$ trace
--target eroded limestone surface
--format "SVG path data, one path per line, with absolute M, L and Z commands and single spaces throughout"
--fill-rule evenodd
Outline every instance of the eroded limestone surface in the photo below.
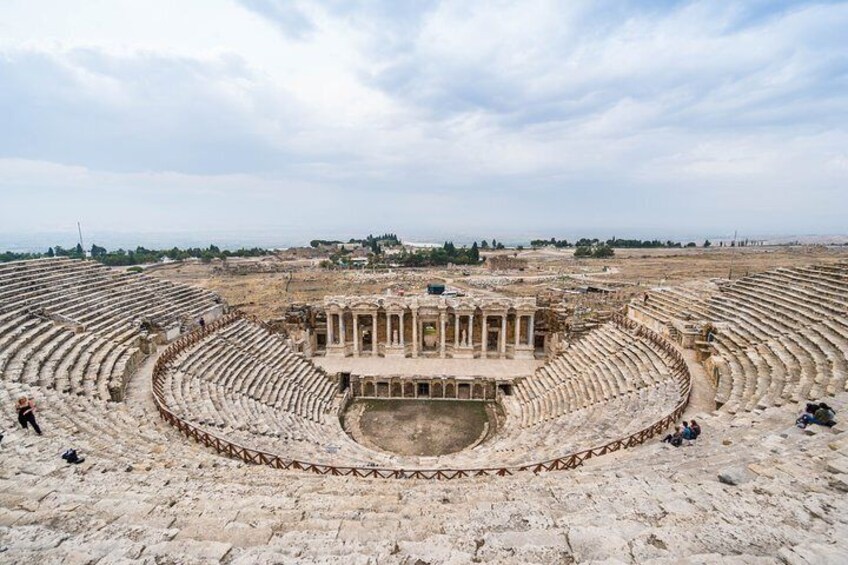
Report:
M 313 476 L 247 465 L 218 457 L 180 440 L 137 405 L 133 411 L 118 405 L 103 412 L 102 435 L 93 423 L 78 428 L 46 409 L 42 414 L 47 435 L 39 438 L 17 430 L 7 432 L 0 475 L 0 543 L 3 562 L 117 563 L 132 560 L 149 563 L 197 563 L 222 561 L 233 563 L 457 563 L 480 562 L 525 563 L 576 562 L 670 563 L 684 557 L 693 563 L 844 563 L 848 553 L 845 535 L 848 521 L 848 436 L 841 428 L 800 430 L 792 425 L 798 406 L 772 408 L 739 416 L 702 414 L 703 436 L 692 446 L 673 448 L 658 442 L 593 461 L 577 471 L 500 478 L 464 479 L 445 482 L 406 480 L 368 480 Z M 66 465 L 58 455 L 71 442 L 88 458 L 81 466 Z M 743 469 L 748 478 L 730 486 L 719 479 Z M 848 394 L 836 397 L 833 404 L 844 407 Z

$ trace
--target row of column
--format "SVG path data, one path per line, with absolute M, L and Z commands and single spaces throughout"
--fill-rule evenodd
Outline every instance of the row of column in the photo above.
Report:
M 454 349 L 474 347 L 474 313 L 464 314 L 460 312 L 454 315 Z M 387 322 L 386 340 L 383 344 L 387 347 L 405 347 L 404 334 L 404 312 L 386 312 Z M 347 335 L 343 313 L 327 313 L 327 345 L 346 344 Z M 484 313 L 482 319 L 481 351 L 485 355 L 488 351 L 488 317 L 501 317 L 501 329 L 499 333 L 498 353 L 505 354 L 507 342 L 507 313 L 496 314 Z M 372 333 L 371 354 L 376 355 L 378 351 L 377 330 L 377 313 L 368 314 L 353 312 L 353 341 L 354 355 L 360 355 L 359 316 L 372 316 Z M 534 314 L 515 314 L 514 347 L 519 348 L 522 319 L 526 325 L 526 346 L 533 346 Z M 412 353 L 414 357 L 418 356 L 423 334 L 423 322 L 416 311 L 412 310 Z M 446 330 L 447 316 L 446 312 L 439 312 L 439 351 L 441 358 L 446 355 Z M 340 337 L 336 339 L 335 333 L 336 319 L 338 323 Z M 393 318 L 397 318 L 398 328 L 393 331 Z M 465 318 L 464 329 L 461 319 Z
M 482 354 L 487 354 L 488 346 L 488 317 L 501 317 L 501 329 L 499 336 L 498 352 L 505 355 L 507 342 L 507 314 L 484 315 L 482 321 L 482 331 L 483 337 L 481 345 Z M 521 320 L 526 318 L 526 335 L 527 337 L 526 346 L 533 346 L 534 322 L 534 314 L 516 314 L 514 328 L 514 347 L 518 348 L 520 344 Z

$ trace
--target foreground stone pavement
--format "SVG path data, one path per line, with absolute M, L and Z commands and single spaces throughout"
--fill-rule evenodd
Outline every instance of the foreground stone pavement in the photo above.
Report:
M 186 443 L 156 421 L 140 419 L 121 430 L 128 442 L 97 445 L 90 437 L 78 436 L 75 444 L 88 459 L 81 466 L 66 465 L 58 456 L 70 441 L 60 419 L 44 416 L 46 435 L 40 438 L 17 430 L 6 433 L 0 482 L 0 561 L 12 563 L 314 563 L 549 563 L 553 562 L 668 563 L 842 563 L 848 559 L 848 435 L 840 428 L 794 428 L 797 406 L 783 406 L 736 416 L 720 413 L 700 415 L 704 434 L 694 445 L 674 448 L 658 442 L 591 461 L 576 471 L 500 478 L 464 479 L 449 481 L 381 480 L 320 477 L 247 465 L 213 455 Z M 134 416 L 126 406 L 113 406 L 103 414 L 105 420 L 131 422 Z M 844 406 L 848 395 L 835 397 L 834 406 Z M 142 435 L 148 441 L 132 443 L 130 434 Z

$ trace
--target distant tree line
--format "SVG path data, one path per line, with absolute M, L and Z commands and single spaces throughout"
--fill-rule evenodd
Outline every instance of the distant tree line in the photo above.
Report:
M 20 253 L 7 251 L 0 254 L 0 262 L 7 262 L 12 261 L 34 259 L 39 258 L 44 256 L 40 253 Z
M 362 239 L 352 238 L 347 241 L 347 244 L 357 244 L 367 248 L 373 253 L 378 254 L 381 252 L 381 245 L 391 247 L 401 245 L 401 241 L 395 233 L 386 233 L 375 236 L 371 234 Z M 314 248 L 321 246 L 334 246 L 341 245 L 345 242 L 338 240 L 314 239 L 310 241 L 310 246 Z
M 501 250 L 506 248 L 503 243 L 496 241 L 493 237 L 492 242 L 490 247 L 489 243 L 485 240 L 483 240 L 480 245 L 480 249 L 489 250 L 487 249 Z
M 663 241 L 655 239 L 651 240 L 629 239 L 619 239 L 614 237 L 603 242 L 597 238 L 582 238 L 571 244 L 567 239 L 559 240 L 553 237 L 549 239 L 537 239 L 531 240 L 531 246 L 536 248 L 543 247 L 570 248 L 568 247 L 590 247 L 597 246 L 602 244 L 611 248 L 629 248 L 633 249 L 638 248 L 668 248 L 697 247 L 696 242 L 689 242 L 684 245 L 682 242 L 677 242 L 670 240 Z M 702 246 L 709 247 L 713 244 L 707 239 Z
M 119 249 L 111 252 L 102 247 L 92 246 L 91 254 L 92 258 L 108 266 L 128 266 L 153 263 L 166 259 L 177 261 L 182 261 L 188 259 L 199 259 L 204 262 L 208 262 L 214 259 L 225 259 L 229 257 L 257 257 L 267 255 L 271 252 L 258 247 L 250 248 L 242 248 L 235 250 L 222 250 L 214 244 L 205 249 L 197 247 L 182 249 L 176 247 L 166 250 L 152 250 L 140 246 L 133 250 Z
M 171 260 L 178 261 L 194 258 L 209 262 L 214 259 L 224 259 L 228 257 L 255 257 L 270 254 L 268 250 L 257 248 L 243 248 L 236 250 L 222 250 L 217 246 L 211 245 L 207 248 L 192 248 L 182 249 L 175 247 L 168 250 L 154 250 L 139 246 L 134 250 L 119 249 L 110 251 L 103 247 L 93 244 L 90 250 L 90 255 L 92 259 L 108 266 L 130 266 L 154 263 L 166 258 Z M 81 259 L 86 257 L 81 244 L 75 246 L 67 249 L 59 245 L 51 247 L 44 253 L 19 253 L 7 252 L 0 254 L 0 262 L 49 257 L 65 257 Z
M 338 240 L 332 240 L 314 239 L 310 241 L 310 246 L 314 248 L 321 246 L 329 246 L 338 245 L 343 242 Z
M 388 266 L 390 264 L 405 267 L 423 267 L 442 266 L 451 264 L 458 265 L 475 265 L 481 262 L 480 247 L 475 241 L 470 247 L 457 247 L 452 241 L 447 241 L 440 247 L 410 251 L 405 249 L 400 253 L 388 256 L 377 245 L 377 251 L 370 254 L 369 259 L 369 266 L 374 267 Z M 329 260 L 321 263 L 326 268 L 332 268 L 338 265 L 344 266 L 350 264 L 347 257 L 351 254 L 351 250 L 340 250 L 331 255 Z
M 470 248 L 463 247 L 457 248 L 452 241 L 446 241 L 442 247 L 438 247 L 410 252 L 405 251 L 401 254 L 391 258 L 392 262 L 408 267 L 418 267 L 441 266 L 450 264 L 459 265 L 477 265 L 480 261 L 479 247 L 475 241 Z

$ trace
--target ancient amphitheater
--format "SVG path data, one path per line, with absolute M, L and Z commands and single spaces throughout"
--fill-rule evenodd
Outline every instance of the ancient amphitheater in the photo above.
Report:
M 408 297 L 345 302 L 328 299 L 323 327 L 299 341 L 230 306 L 214 292 L 149 276 L 112 270 L 88 261 L 49 259 L 0 264 L 0 406 L 6 423 L 0 471 L 0 561 L 11 563 L 444 563 L 714 563 L 848 563 L 848 438 L 843 425 L 797 429 L 793 422 L 808 400 L 828 399 L 843 420 L 848 392 L 848 263 L 779 268 L 736 279 L 655 288 L 584 332 L 547 338 L 542 352 L 535 347 L 534 304 L 525 300 Z M 464 449 L 435 455 L 396 454 L 359 440 L 343 423 L 350 405 L 370 400 L 486 403 L 493 415 L 483 435 Z M 674 449 L 659 439 L 682 418 L 697 418 L 705 433 L 692 445 Z M 23 395 L 35 400 L 44 437 L 16 428 L 15 400 Z M 82 465 L 67 465 L 58 455 L 71 446 L 87 458 Z M 498 375 L 499 366 L 531 366 L 528 374 Z M 332 370 L 334 362 L 349 363 L 353 370 Z M 473 369 L 445 374 L 453 366 Z

